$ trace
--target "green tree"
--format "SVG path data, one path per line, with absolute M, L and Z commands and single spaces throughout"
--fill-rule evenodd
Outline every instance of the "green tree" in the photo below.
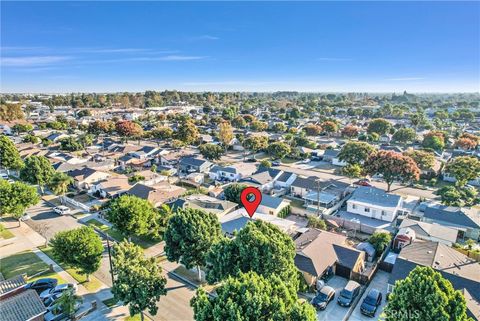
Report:
M 25 164 L 20 173 L 20 177 L 22 180 L 31 184 L 38 184 L 43 195 L 44 186 L 48 184 L 54 175 L 55 171 L 53 167 L 47 158 L 43 156 L 30 156 L 25 159 Z
M 217 217 L 215 214 L 196 209 L 188 208 L 184 209 L 178 209 L 174 215 L 169 219 L 166 231 L 164 236 L 165 242 L 165 252 L 169 261 L 181 262 L 188 270 L 196 266 L 198 271 L 198 279 L 201 280 L 201 272 L 200 267 L 205 265 L 206 256 L 212 245 L 219 241 L 222 237 L 221 227 Z
M 209 144 L 203 144 L 199 146 L 199 150 L 200 152 L 206 159 L 211 160 L 219 160 L 226 150 L 220 146 L 220 145 L 208 143 Z
M 244 148 L 254 153 L 254 154 L 261 150 L 263 150 L 267 148 L 268 144 L 268 138 L 265 136 L 253 136 L 244 140 L 243 145 Z
M 368 143 L 364 142 L 355 142 L 351 141 L 344 145 L 338 156 L 340 160 L 345 162 L 351 165 L 358 164 L 358 165 L 363 164 L 367 160 L 370 155 L 376 151 L 375 147 L 374 147 Z
M 458 186 L 457 187 L 453 186 L 444 186 L 437 191 L 437 194 L 440 195 L 442 204 L 450 206 L 455 206 L 459 207 L 466 206 L 470 207 L 479 204 L 480 200 L 478 196 L 478 191 L 474 187 Z
M 10 140 L 6 135 L 0 135 L 0 167 L 4 168 L 8 170 L 20 170 L 24 165 L 19 153 L 12 140 Z
M 445 136 L 443 133 L 439 132 L 430 132 L 426 134 L 425 133 L 422 143 L 422 147 L 427 148 L 438 151 L 442 151 L 445 147 Z
M 61 261 L 76 268 L 89 279 L 90 274 L 91 274 L 98 270 L 104 248 L 100 238 L 91 227 L 84 226 L 79 228 L 67 231 L 58 232 L 50 242 L 53 249 L 54 256 Z
M 402 153 L 404 154 L 404 155 L 412 158 L 420 169 L 423 170 L 428 170 L 432 169 L 435 164 L 435 157 L 433 153 L 428 151 L 422 150 L 413 150 Z
M 38 144 L 41 140 L 40 138 L 34 135 L 28 134 L 23 137 L 22 142 L 27 143 Z
M 169 127 L 158 127 L 154 129 L 153 128 L 152 133 L 153 137 L 157 139 L 164 140 L 172 138 L 173 134 L 173 130 Z
M 225 199 L 229 201 L 234 202 L 241 205 L 241 201 L 240 196 L 242 192 L 247 186 L 248 185 L 236 183 L 232 183 L 224 188 L 224 191 Z
M 329 136 L 333 133 L 337 132 L 338 130 L 338 126 L 335 122 L 331 121 L 326 121 L 321 124 L 322 131 L 323 130 L 326 134 L 327 132 L 327 136 Z
M 238 116 L 232 120 L 232 125 L 236 127 L 237 128 L 242 128 L 246 127 L 246 123 L 245 119 L 241 116 Z
M 327 228 L 326 221 L 318 217 L 312 215 L 308 215 L 310 216 L 307 216 L 308 222 L 308 227 L 315 228 L 323 230 L 326 230 Z
M 83 146 L 80 141 L 76 137 L 70 136 L 68 137 L 62 138 L 60 141 L 60 148 L 61 150 L 70 151 L 79 151 L 83 149 Z
M 390 295 L 388 302 L 383 312 L 386 321 L 408 321 L 412 319 L 412 314 L 414 313 L 415 319 L 425 321 L 462 321 L 473 320 L 466 315 L 466 301 L 462 294 L 459 290 L 455 290 L 447 279 L 443 278 L 441 274 L 430 267 L 426 267 L 416 266 L 405 279 L 397 281 L 393 291 Z
M 17 133 L 31 132 L 33 130 L 33 126 L 31 124 L 27 123 L 25 124 L 17 124 L 12 127 L 12 130 L 16 132 Z
M 342 168 L 342 174 L 346 176 L 351 179 L 363 177 L 363 171 L 362 167 L 358 164 L 350 164 Z
M 285 143 L 281 142 L 275 142 L 271 144 L 270 144 L 267 149 L 268 153 L 275 159 L 282 159 L 288 155 L 289 153 L 290 155 L 291 150 L 290 146 Z
M 373 119 L 369 124 L 367 130 L 368 133 L 376 133 L 379 135 L 384 135 L 388 133 L 391 128 L 391 123 L 384 119 L 378 118 L 377 119 Z
M 128 138 L 132 138 L 139 137 L 143 134 L 143 130 L 141 126 L 134 122 L 126 120 L 118 121 L 115 125 L 115 129 L 118 134 L 123 137 L 128 141 Z
M 264 131 L 268 128 L 268 124 L 266 122 L 258 121 L 254 121 L 250 124 L 250 128 L 254 131 Z
M 148 310 L 150 314 L 155 315 L 158 310 L 157 303 L 162 295 L 166 295 L 166 279 L 162 274 L 162 270 L 155 258 L 146 258 L 143 253 L 142 249 L 132 243 L 123 241 L 114 247 L 112 262 L 113 264 L 113 272 L 116 278 L 112 288 L 112 292 L 115 298 L 121 301 L 129 307 L 130 317 L 140 313 L 142 321 L 144 318 L 143 311 Z
M 216 289 L 217 296 L 210 298 L 202 287 L 197 291 L 196 296 L 190 301 L 194 311 L 194 317 L 196 321 L 206 321 L 245 320 L 300 321 L 313 321 L 317 320 L 315 308 L 307 303 L 302 305 L 298 302 L 296 293 L 291 291 L 282 281 L 281 277 L 273 275 L 267 277 L 259 275 L 252 271 L 245 273 L 240 273 L 237 278 L 229 277 Z
M 400 128 L 400 129 L 396 131 L 392 137 L 393 141 L 404 144 L 411 142 L 413 142 L 416 138 L 416 132 L 414 129 L 410 128 Z
M 0 180 L 0 215 L 7 214 L 18 220 L 20 227 L 20 219 L 25 212 L 25 210 L 29 207 L 37 204 L 40 199 L 38 195 L 37 190 L 34 186 L 31 186 L 22 182 L 18 182 L 10 183 L 5 180 Z
M 295 250 L 295 246 L 291 238 L 275 226 L 265 222 L 258 220 L 254 222 L 248 222 L 246 226 L 237 233 L 235 238 L 231 239 L 225 238 L 213 246 L 207 257 L 207 279 L 209 283 L 213 283 L 221 281 L 230 276 L 237 276 L 241 272 L 245 273 L 251 271 L 264 276 L 277 275 L 285 282 L 290 290 L 294 293 L 298 290 L 299 284 L 298 271 L 294 264 Z
M 270 161 L 266 160 L 262 160 L 260 163 L 260 166 L 266 168 L 270 168 L 272 165 Z
M 218 136 L 219 140 L 222 144 L 224 147 L 226 151 L 228 147 L 233 138 L 233 128 L 230 124 L 230 123 L 225 121 L 219 124 Z
M 198 129 L 197 128 L 195 124 L 190 120 L 185 120 L 178 125 L 177 131 L 175 135 L 175 138 L 179 140 L 188 145 L 190 145 L 198 141 L 199 135 Z
M 47 185 L 52 192 L 57 195 L 62 196 L 61 199 L 63 205 L 63 197 L 66 193 L 67 192 L 70 185 L 73 184 L 73 178 L 64 173 L 60 172 L 55 172 L 50 180 L 47 184 Z
M 152 226 L 156 219 L 158 214 L 154 207 L 148 201 L 133 195 L 123 195 L 110 201 L 108 205 L 106 214 L 108 219 L 113 225 L 117 229 L 130 239 L 132 235 L 147 235 L 152 232 Z
M 391 234 L 386 232 L 375 232 L 374 234 L 369 237 L 368 242 L 372 244 L 376 251 L 376 255 L 380 255 L 390 243 L 391 241 Z
M 279 133 L 283 133 L 283 132 L 287 131 L 287 127 L 284 123 L 278 122 L 276 123 L 274 123 L 272 127 L 272 131 Z
M 475 179 L 480 176 L 480 161 L 475 157 L 465 156 L 461 156 L 455 158 L 447 164 L 445 168 L 445 172 L 455 177 L 457 186 L 463 186 L 467 184 L 471 180 Z
M 364 168 L 367 173 L 371 175 L 376 175 L 381 174 L 387 185 L 387 190 L 389 193 L 392 183 L 395 181 L 406 182 L 419 180 L 420 170 L 414 160 L 407 156 L 391 151 L 384 151 L 382 150 L 371 155 L 364 164 Z
M 64 292 L 62 294 L 55 302 L 54 307 L 54 311 L 59 313 L 63 313 L 67 315 L 69 317 L 73 316 L 76 310 L 76 305 L 84 301 L 83 300 L 81 296 L 76 295 L 73 289 L 69 288 Z

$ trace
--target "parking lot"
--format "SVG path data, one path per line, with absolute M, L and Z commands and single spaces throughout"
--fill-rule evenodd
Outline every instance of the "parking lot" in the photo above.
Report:
M 351 321 L 372 321 L 378 320 L 381 313 L 383 309 L 386 304 L 386 299 L 385 299 L 387 291 L 387 285 L 390 274 L 379 269 L 376 273 L 369 286 L 364 293 L 362 297 L 355 308 L 352 314 L 348 320 Z M 360 313 L 360 308 L 361 304 L 371 288 L 373 288 L 380 290 L 383 296 L 381 305 L 377 311 L 374 318 L 371 318 Z
M 343 320 L 349 309 L 349 308 L 341 306 L 337 304 L 337 299 L 341 291 L 345 286 L 348 282 L 348 279 L 337 276 L 333 276 L 326 285 L 331 287 L 335 289 L 335 298 L 330 302 L 325 310 L 318 310 L 317 315 L 317 319 L 321 321 L 339 321 Z

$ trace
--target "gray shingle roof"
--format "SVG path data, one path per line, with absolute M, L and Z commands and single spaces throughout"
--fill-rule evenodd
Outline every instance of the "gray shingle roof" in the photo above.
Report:
M 38 295 L 34 290 L 26 290 L 24 292 L 1 301 L 0 304 L 0 320 L 17 321 L 24 321 L 29 320 L 44 313 L 46 309 L 42 301 Z
M 384 190 L 373 187 L 359 186 L 354 192 L 349 200 L 350 201 L 356 201 L 384 207 L 396 207 L 400 204 L 401 198 L 400 196 L 393 194 L 387 194 Z
M 260 204 L 261 205 L 267 207 L 276 209 L 277 208 L 280 206 L 283 200 L 282 198 L 277 197 L 273 197 L 269 195 L 265 194 L 262 194 L 262 200 Z
M 26 284 L 25 280 L 23 275 L 18 275 L 16 276 L 3 281 L 0 281 L 0 295 L 2 295 L 11 291 L 17 288 Z
M 465 210 L 455 207 L 440 205 L 425 208 L 424 217 L 434 220 L 442 221 L 450 223 L 461 226 L 464 226 L 472 228 L 480 228 L 480 216 L 479 212 L 472 210 L 472 213 L 466 213 Z

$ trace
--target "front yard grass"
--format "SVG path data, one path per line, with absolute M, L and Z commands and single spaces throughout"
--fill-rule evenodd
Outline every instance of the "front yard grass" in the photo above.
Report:
M 30 282 L 42 278 L 53 278 L 57 279 L 59 283 L 66 283 L 56 272 L 51 272 L 48 265 L 39 258 L 36 254 L 31 251 L 26 251 L 19 253 L 15 254 L 2 259 L 1 260 L 0 271 L 3 275 L 5 279 L 13 277 L 20 274 L 26 274 L 27 276 L 31 276 L 39 273 L 45 270 L 45 272 L 33 278 L 28 280 Z
M 86 275 L 80 274 L 78 270 L 59 260 L 54 257 L 53 253 L 53 249 L 50 247 L 42 247 L 40 249 L 60 266 L 78 282 L 78 283 L 83 285 L 88 291 L 93 292 L 99 289 L 101 285 L 101 283 L 97 278 L 90 274 L 90 281 L 87 281 Z
M 14 234 L 11 232 L 1 224 L 0 225 L 0 238 L 5 239 L 9 239 L 14 237 Z
M 85 224 L 94 226 L 98 229 L 102 231 L 107 234 L 118 242 L 123 241 L 126 237 L 119 231 L 114 228 L 111 228 L 106 225 L 95 219 L 88 220 Z M 136 244 L 145 249 L 154 245 L 162 240 L 153 239 L 147 236 L 132 236 L 132 242 Z

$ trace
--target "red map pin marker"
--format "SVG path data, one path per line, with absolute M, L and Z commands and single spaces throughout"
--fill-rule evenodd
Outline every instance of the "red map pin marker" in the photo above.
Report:
M 251 187 L 246 187 L 242 192 L 240 198 L 242 203 L 251 218 L 257 209 L 262 199 L 262 197 L 261 193 L 257 188 Z M 254 195 L 254 199 L 252 201 L 252 197 L 250 195 Z

